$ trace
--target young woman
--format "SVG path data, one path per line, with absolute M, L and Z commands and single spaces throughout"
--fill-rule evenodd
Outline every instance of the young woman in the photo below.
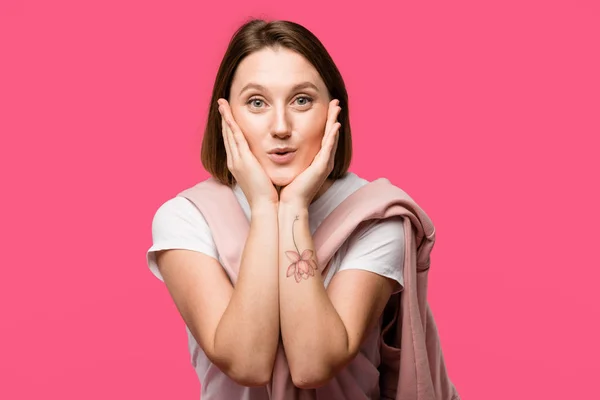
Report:
M 348 170 L 352 151 L 348 98 L 343 79 L 327 51 L 316 37 L 304 27 L 291 22 L 253 20 L 243 25 L 233 36 L 217 74 L 201 151 L 203 165 L 212 176 L 231 188 L 250 223 L 250 230 L 244 246 L 237 283 L 233 286 L 224 270 L 207 222 L 197 208 L 182 196 L 165 201 L 155 214 L 152 227 L 153 244 L 148 253 L 148 264 L 153 273 L 164 282 L 187 326 L 192 361 L 201 382 L 203 399 L 266 399 L 280 336 L 294 385 L 300 388 L 317 388 L 326 397 L 333 378 L 360 354 L 376 367 L 379 362 L 379 336 L 382 311 L 391 294 L 403 288 L 404 231 L 401 217 L 361 224 L 334 256 L 327 273 L 323 277 L 314 252 L 312 236 L 321 222 L 346 198 L 368 182 Z M 378 375 L 356 377 L 363 391 L 378 399 Z

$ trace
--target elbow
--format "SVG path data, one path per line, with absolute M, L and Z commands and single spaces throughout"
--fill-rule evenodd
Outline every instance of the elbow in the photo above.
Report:
M 305 357 L 302 361 L 298 360 L 292 363 L 293 360 L 288 359 L 290 370 L 291 378 L 295 387 L 302 389 L 315 389 L 325 385 L 331 381 L 338 373 L 354 359 L 357 353 L 333 354 L 323 354 L 323 357 Z
M 234 372 L 227 374 L 233 381 L 239 385 L 247 387 L 257 387 L 266 386 L 270 382 L 272 374 L 270 370 L 267 374 L 267 372 L 263 371 L 252 371 Z
M 290 365 L 290 372 L 292 381 L 295 386 L 301 389 L 315 389 L 325 385 L 333 378 L 339 369 L 333 363 L 322 360 L 316 360 L 313 358 L 312 360 L 308 359 L 300 365 Z
M 278 342 L 274 342 L 272 346 L 268 348 L 264 346 L 258 348 L 252 343 L 236 343 L 236 345 L 218 342 L 210 351 L 205 353 L 211 362 L 222 372 L 239 385 L 249 387 L 258 387 L 267 385 L 271 381 L 274 366 Z
M 214 363 L 217 367 L 238 385 L 249 387 L 258 387 L 267 385 L 271 381 L 273 369 L 274 360 L 260 360 L 255 356 L 252 360 L 237 360 L 226 363 Z
M 293 383 L 297 388 L 302 389 L 315 389 L 319 388 L 323 386 L 329 382 L 330 378 L 324 378 L 323 376 L 319 377 L 311 377 L 308 376 L 304 377 L 292 377 Z
M 301 389 L 315 389 L 325 385 L 332 379 L 334 375 L 331 369 L 326 367 L 317 368 L 309 369 L 302 371 L 297 371 L 291 374 L 291 376 L 294 386 L 295 386 Z
M 230 368 L 226 371 L 224 371 L 233 381 L 240 385 L 248 387 L 258 387 L 267 385 L 270 381 L 272 376 L 272 367 L 256 363 L 253 365 L 249 365 L 244 367 Z

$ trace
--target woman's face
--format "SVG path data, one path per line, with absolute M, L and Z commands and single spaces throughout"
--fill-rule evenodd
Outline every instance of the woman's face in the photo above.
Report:
M 231 87 L 229 101 L 233 116 L 245 136 L 251 150 L 273 183 L 278 186 L 285 186 L 309 166 L 320 149 L 326 123 L 330 98 L 328 91 L 318 72 L 302 55 L 282 47 L 276 50 L 269 48 L 250 54 L 239 65 L 235 73 Z M 275 154 L 278 150 L 289 151 L 283 155 Z

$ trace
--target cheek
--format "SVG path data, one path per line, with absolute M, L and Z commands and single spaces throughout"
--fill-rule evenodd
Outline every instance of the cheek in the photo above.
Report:
M 250 150 L 254 152 L 255 149 L 259 148 L 262 139 L 261 134 L 265 129 L 260 119 L 255 116 L 248 114 L 242 111 L 234 112 L 232 111 L 235 121 L 238 126 L 244 135 L 245 138 L 248 143 Z
M 324 133 L 326 121 L 326 116 L 319 115 L 305 121 L 301 130 L 303 134 L 302 142 L 311 152 L 316 154 L 320 148 L 322 140 Z

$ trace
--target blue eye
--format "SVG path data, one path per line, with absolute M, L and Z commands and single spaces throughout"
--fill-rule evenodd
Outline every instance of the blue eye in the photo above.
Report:
M 304 101 L 300 103 L 298 104 L 302 106 L 309 104 L 313 101 L 313 99 L 307 96 L 301 96 L 297 98 L 296 97 L 296 101 L 303 99 Z
M 303 107 L 308 105 L 314 101 L 312 97 L 306 96 L 300 96 L 295 99 L 296 104 Z M 255 97 L 249 99 L 246 104 L 251 106 L 253 108 L 262 108 L 264 105 L 264 100 Z
M 248 100 L 247 104 L 251 104 L 252 106 L 256 108 L 260 108 L 260 104 L 264 103 L 263 102 L 263 100 L 256 98 L 252 98 Z M 260 103 L 257 107 L 256 102 Z

